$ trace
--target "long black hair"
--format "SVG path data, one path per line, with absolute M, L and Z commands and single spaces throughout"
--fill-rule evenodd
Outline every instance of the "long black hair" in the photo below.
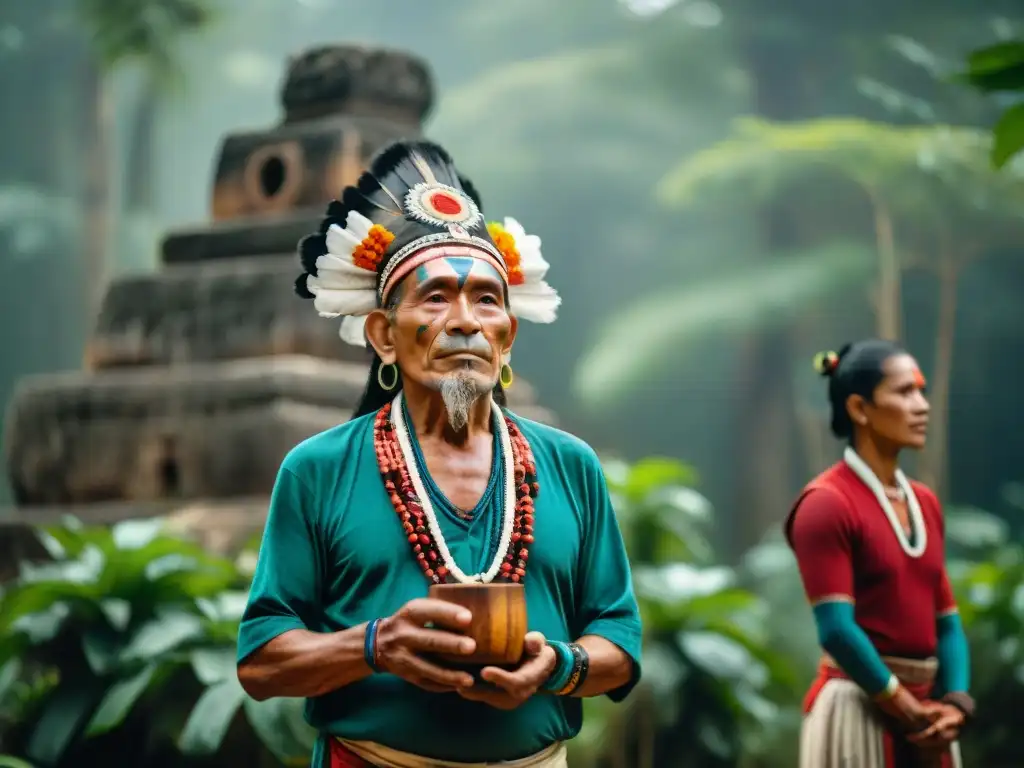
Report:
M 385 373 L 383 377 L 386 381 L 390 381 L 393 375 L 397 375 L 396 386 L 389 390 L 385 390 L 379 383 L 378 376 L 382 363 L 380 357 L 374 352 L 371 362 L 369 375 L 365 389 L 358 405 L 353 413 L 353 419 L 375 412 L 391 401 L 402 388 L 401 373 Z M 495 401 L 503 408 L 507 406 L 507 397 L 504 389 L 499 381 L 495 386 L 492 393 Z
M 905 349 L 895 342 L 881 339 L 867 339 L 844 345 L 838 352 L 824 352 L 815 357 L 815 367 L 819 374 L 829 379 L 828 392 L 831 410 L 831 431 L 837 438 L 846 439 L 852 438 L 854 426 L 846 407 L 848 397 L 858 395 L 871 403 L 875 391 L 885 376 L 884 365 L 889 358 L 906 353 Z

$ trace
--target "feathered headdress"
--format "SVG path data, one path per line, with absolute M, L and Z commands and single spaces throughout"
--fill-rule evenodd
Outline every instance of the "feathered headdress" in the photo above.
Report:
M 345 188 L 339 200 L 331 202 L 319 233 L 304 238 L 299 247 L 304 273 L 296 280 L 296 291 L 301 297 L 311 299 L 322 317 L 342 317 L 341 338 L 350 344 L 365 345 L 365 317 L 374 309 L 385 305 L 394 287 L 416 267 L 459 247 L 493 265 L 507 282 L 510 312 L 519 318 L 542 323 L 553 322 L 561 300 L 556 291 L 544 281 L 549 266 L 541 254 L 539 237 L 527 235 L 518 222 L 507 217 L 503 224 L 485 222 L 479 195 L 471 183 L 459 174 L 446 150 L 432 143 L 402 141 L 381 150 L 355 185 Z

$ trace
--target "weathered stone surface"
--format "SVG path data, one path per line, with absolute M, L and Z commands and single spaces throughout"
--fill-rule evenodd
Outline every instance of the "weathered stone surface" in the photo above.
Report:
M 80 503 L 118 500 L 146 501 L 170 498 L 221 498 L 269 493 L 282 458 L 299 441 L 347 420 L 365 386 L 367 369 L 364 365 L 292 355 L 225 362 L 39 376 L 26 380 L 14 394 L 6 419 L 7 470 L 17 503 L 30 505 Z M 510 407 L 528 418 L 550 421 L 550 413 L 532 406 L 529 388 L 519 385 L 510 392 Z
M 269 493 L 280 462 L 289 449 L 306 437 L 345 421 L 365 385 L 365 367 L 304 357 L 281 357 L 222 363 L 106 371 L 97 375 L 77 373 L 29 378 L 14 395 L 7 417 L 8 473 L 18 504 L 52 504 L 117 500 L 148 500 L 172 497 L 224 497 Z
M 346 186 L 354 183 L 375 152 L 396 139 L 417 137 L 420 132 L 419 123 L 401 123 L 376 117 L 356 117 L 333 115 L 308 121 L 289 123 L 269 131 L 239 133 L 228 136 L 222 144 L 216 166 L 212 199 L 212 215 L 216 221 L 303 209 L 320 210 Z
M 165 265 L 183 264 L 242 257 L 273 255 L 296 262 L 297 245 L 301 238 L 318 230 L 326 209 L 325 205 L 314 209 L 300 210 L 290 213 L 232 220 L 176 230 L 165 237 L 161 246 L 161 260 Z
M 105 297 L 86 356 L 88 365 L 96 369 L 132 365 L 160 365 L 279 355 L 307 355 L 365 363 L 370 358 L 366 350 L 346 344 L 339 337 L 340 321 L 318 317 L 311 303 L 295 295 L 292 283 L 300 271 L 297 258 L 258 257 L 167 268 L 157 273 L 120 278 L 113 283 Z
M 367 114 L 384 117 L 399 123 L 419 124 L 430 109 L 434 95 L 434 88 L 429 69 L 423 60 L 403 52 L 349 45 L 334 45 L 311 49 L 291 59 L 281 98 L 288 122 L 339 112 L 352 115 Z

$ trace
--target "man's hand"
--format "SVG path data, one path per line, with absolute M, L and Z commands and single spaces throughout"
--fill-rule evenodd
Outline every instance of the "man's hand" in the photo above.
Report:
M 935 703 L 932 708 L 933 721 L 928 727 L 907 737 L 910 742 L 925 750 L 940 750 L 947 747 L 958 738 L 960 729 L 964 725 L 965 717 L 961 710 L 951 705 L 942 703 Z
M 524 657 L 519 667 L 512 672 L 495 667 L 485 667 L 479 676 L 495 688 L 479 686 L 461 689 L 457 692 L 465 699 L 482 702 L 499 709 L 508 710 L 515 709 L 533 696 L 548 679 L 554 670 L 557 662 L 557 656 L 553 648 L 547 645 L 545 637 L 540 632 L 530 632 L 524 638 Z
M 472 618 L 471 613 L 463 607 L 436 599 L 425 598 L 410 601 L 392 616 L 382 620 L 378 626 L 376 639 L 377 661 L 380 668 L 426 690 L 433 692 L 449 692 L 471 687 L 474 681 L 470 673 L 445 668 L 423 657 L 427 654 L 468 655 L 476 649 L 474 639 L 456 633 L 469 628 Z M 426 628 L 427 623 L 439 628 Z

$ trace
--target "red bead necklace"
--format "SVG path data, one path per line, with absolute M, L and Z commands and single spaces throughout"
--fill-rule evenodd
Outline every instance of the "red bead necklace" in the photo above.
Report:
M 390 403 L 377 412 L 374 427 L 374 444 L 380 474 L 416 559 L 428 580 L 436 584 L 455 581 L 430 531 L 423 505 L 414 488 L 407 463 L 390 416 L 392 407 Z M 519 583 L 524 581 L 530 546 L 534 540 L 534 500 L 539 492 L 534 458 L 528 442 L 515 423 L 503 413 L 512 448 L 516 497 L 511 538 L 496 578 L 505 581 Z

